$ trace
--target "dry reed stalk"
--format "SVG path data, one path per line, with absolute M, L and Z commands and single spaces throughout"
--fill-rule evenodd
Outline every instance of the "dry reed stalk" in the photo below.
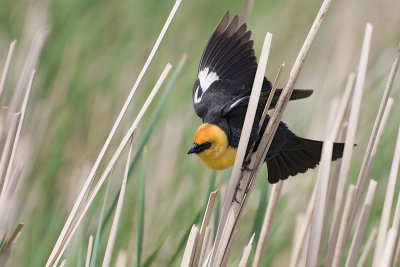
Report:
M 22 104 L 21 111 L 21 118 L 20 118 L 16 134 L 15 139 L 11 153 L 11 154 L 7 168 L 7 171 L 4 178 L 4 184 L 3 191 L 7 190 L 11 174 L 18 145 L 23 123 L 25 118 L 26 110 L 30 94 L 32 87 L 35 74 L 35 70 L 33 70 L 30 77 L 24 97 Z M 2 193 L 0 190 L 0 194 Z
M 318 256 L 319 254 L 322 236 L 324 219 L 324 211 L 326 203 L 326 198 L 328 189 L 330 169 L 332 156 L 333 147 L 333 143 L 328 141 L 323 143 L 322 153 L 321 158 L 318 177 L 316 188 L 316 193 L 314 206 L 312 219 L 310 229 L 310 234 L 309 247 L 307 255 L 306 266 L 317 266 Z
M 202 251 L 203 243 L 204 237 L 205 239 L 206 230 L 208 226 L 212 213 L 216 198 L 217 192 L 218 191 L 214 191 L 210 193 L 210 194 L 206 208 L 202 223 L 200 228 L 199 237 L 197 244 L 195 248 L 195 255 L 193 263 L 196 267 L 199 263 L 200 255 Z M 207 243 L 208 242 L 204 243 L 207 244 Z
M 135 137 L 133 134 L 130 139 L 130 145 L 127 158 L 124 175 L 122 182 L 115 213 L 110 232 L 109 237 L 107 244 L 104 258 L 102 267 L 107 267 L 111 265 L 112 254 L 114 247 L 115 242 L 119 224 L 120 217 L 122 212 L 122 208 L 124 200 L 125 193 L 128 174 L 131 157 L 132 148 Z
M 246 22 L 249 15 L 252 9 L 254 2 L 254 0 L 243 0 L 241 11 L 239 18 L 240 18 L 240 22 L 239 25 L 240 25 Z
M 301 256 L 302 250 L 305 246 L 304 245 L 308 231 L 311 221 L 314 208 L 317 185 L 316 183 L 312 194 L 308 204 L 304 220 L 303 219 L 302 225 L 298 234 L 299 236 L 295 245 L 294 249 L 293 256 L 291 259 L 289 266 L 292 267 L 296 267 L 298 264 L 299 260 Z
M 390 231 L 389 231 L 386 244 L 383 258 L 383 262 L 387 265 L 384 266 L 388 266 L 391 265 L 393 254 L 395 248 L 397 236 L 399 230 L 400 220 L 400 193 L 399 193 L 396 206 L 394 215 L 391 229 L 393 233 L 391 234 L 393 235 L 392 240 L 389 241 L 389 235 Z M 399 128 L 399 138 L 400 136 L 400 126 Z M 400 157 L 396 158 L 399 162 L 400 158 Z
M 320 9 L 298 55 L 290 73 L 288 81 L 278 101 L 273 114 L 267 126 L 263 136 L 260 142 L 259 147 L 255 154 L 256 155 L 255 160 L 252 159 L 249 167 L 256 171 L 249 172 L 245 172 L 240 185 L 241 189 L 237 194 L 239 202 L 243 204 L 237 206 L 237 203 L 233 203 L 233 206 L 236 211 L 236 216 L 235 225 L 242 211 L 248 195 L 247 188 L 253 184 L 254 184 L 254 180 L 260 169 L 268 150 L 281 118 L 284 110 L 286 107 L 294 88 L 295 83 L 299 75 L 302 66 L 308 53 L 330 4 L 330 0 L 325 0 L 322 4 Z M 218 262 L 210 261 L 213 263 L 219 263 Z M 232 234 L 229 238 L 232 240 Z M 247 183 L 242 181 L 250 181 Z M 225 255 L 223 256 L 227 257 L 230 255 Z M 258 69 L 261 68 L 259 64 Z M 256 84 L 255 80 L 254 84 Z
M 393 159 L 386 191 L 382 214 L 381 216 L 378 233 L 375 251 L 374 256 L 374 262 L 376 266 L 380 265 L 382 258 L 385 246 L 386 240 L 386 236 L 388 229 L 389 222 L 391 213 L 394 196 L 396 185 L 399 166 L 400 154 L 400 127 L 399 130 L 396 145 L 394 153 Z
M 90 265 L 91 256 L 93 243 L 93 235 L 90 235 L 88 245 L 87 252 L 86 256 L 85 267 L 89 267 Z
M 212 229 L 209 225 L 208 227 L 207 225 L 204 237 L 202 246 L 201 247 L 201 252 L 199 258 L 198 264 L 195 266 L 202 266 L 202 262 L 204 265 L 206 255 L 210 252 L 209 248 L 208 248 L 211 242 Z
M 365 266 L 365 263 L 370 253 L 371 248 L 376 237 L 378 229 L 376 228 L 378 227 L 374 227 L 371 232 L 369 237 L 363 250 L 359 260 L 357 264 L 357 267 L 361 267 Z
M 327 267 L 331 266 L 333 255 L 336 245 L 342 213 L 342 207 L 344 194 L 351 162 L 352 153 L 353 149 L 358 120 L 365 79 L 368 60 L 372 31 L 372 24 L 367 23 L 365 31 L 363 43 L 360 58 L 351 107 L 348 130 L 346 136 L 345 146 L 342 159 L 342 163 L 340 171 L 334 210 L 332 224 L 332 226 L 329 237 L 328 251 L 325 263 Z
M 64 259 L 61 263 L 59 267 L 65 267 L 66 265 L 66 259 Z
M 166 77 L 169 72 L 172 66 L 168 63 L 155 85 L 142 107 L 132 125 L 127 132 L 117 148 L 108 164 L 102 174 L 95 186 L 85 205 L 72 225 L 71 229 L 66 233 L 65 237 L 57 248 L 54 254 L 53 258 L 49 258 L 46 265 L 57 265 L 58 262 L 65 249 L 91 204 L 101 187 L 124 148 L 135 131 L 137 127 L 148 107 L 154 98 Z
M 396 229 L 392 228 L 390 228 L 387 234 L 387 236 L 385 242 L 385 246 L 382 257 L 379 262 L 379 266 L 383 267 L 387 267 L 391 266 L 392 254 L 394 249 L 396 238 L 397 233 Z
M 10 161 L 12 152 L 14 147 L 14 142 L 17 134 L 19 123 L 20 125 L 21 113 L 19 112 L 17 113 L 13 113 L 11 116 L 11 120 L 10 127 L 8 130 L 8 135 L 5 144 L 3 152 L 1 155 L 0 166 L 0 190 L 1 194 L 4 190 L 5 180 L 5 178 Z
M 8 75 L 9 70 L 11 62 L 14 52 L 15 46 L 17 41 L 15 40 L 13 40 L 10 44 L 6 59 L 2 74 L 0 81 L 0 106 L 1 106 L 3 98 L 3 94 L 6 82 Z
M 336 119 L 333 125 L 331 132 L 331 136 L 329 140 L 333 143 L 337 138 L 340 129 L 343 123 L 343 119 L 346 111 L 351 94 L 354 88 L 355 80 L 355 75 L 353 71 L 349 76 L 348 79 L 344 93 L 340 102 L 340 106 L 339 107 L 336 115 Z
M 265 249 L 269 234 L 272 224 L 272 220 L 274 216 L 276 207 L 282 190 L 283 185 L 283 181 L 279 181 L 279 182 L 273 185 L 271 195 L 268 204 L 266 212 L 264 217 L 262 226 L 256 249 L 254 258 L 252 266 L 255 267 L 261 265 L 262 259 Z
M 385 90 L 384 95 L 381 102 L 380 110 L 384 108 L 383 106 L 386 104 L 385 101 L 387 102 L 389 98 L 390 93 L 392 89 L 394 81 L 398 68 L 400 60 L 400 43 L 399 46 L 397 50 L 397 54 L 393 63 L 392 66 L 387 83 Z M 386 230 L 384 233 L 384 229 L 381 229 L 381 225 L 379 228 L 376 247 L 374 255 L 373 266 L 377 266 L 378 262 L 380 256 L 383 251 L 383 247 L 385 242 L 384 239 L 384 234 L 386 234 Z M 384 223 L 385 224 L 386 223 L 382 221 L 384 217 L 381 217 L 381 222 L 380 224 Z M 385 219 L 387 216 L 386 212 L 384 209 Z M 385 204 L 386 202 L 386 197 L 385 199 Z
M 115 267 L 124 267 L 128 266 L 128 256 L 126 252 L 127 251 L 121 250 L 123 251 L 119 251 L 117 257 L 115 265 Z
M 82 202 L 84 197 L 87 193 L 96 173 L 101 161 L 105 154 L 123 117 L 132 99 L 134 94 L 140 83 L 162 40 L 182 0 L 176 0 L 176 1 L 155 43 L 146 61 L 139 74 L 137 79 L 128 96 L 107 138 L 90 172 L 88 177 L 79 194 L 58 238 L 54 246 L 45 267 L 49 267 L 51 262 L 54 260 L 55 255 L 67 233 L 76 214 Z
M 355 186 L 351 184 L 349 187 L 342 218 L 340 225 L 340 230 L 339 230 L 337 242 L 332 262 L 332 266 L 336 267 L 341 265 L 342 258 L 344 250 L 346 245 L 345 240 L 346 240 L 345 233 L 346 226 L 348 223 L 348 219 L 352 210 L 352 204 L 354 200 L 356 191 L 356 186 Z
M 397 244 L 397 248 L 395 254 L 394 261 L 393 259 L 393 264 L 392 266 L 394 267 L 399 266 L 400 262 L 400 239 L 399 237 Z
M 225 252 L 226 247 L 220 246 L 220 242 L 224 242 L 226 241 L 221 241 L 222 233 L 224 230 L 228 216 L 228 214 L 231 209 L 232 201 L 241 177 L 243 160 L 244 160 L 253 123 L 257 108 L 262 85 L 265 74 L 265 70 L 267 63 L 272 37 L 271 33 L 267 33 L 265 37 L 261 54 L 253 85 L 242 131 L 236 156 L 231 176 L 223 202 L 223 208 L 216 237 L 214 250 L 211 257 L 211 265 L 213 266 L 220 265 L 223 256 Z M 216 258 L 216 255 L 221 255 L 221 258 Z M 230 234 L 226 236 L 230 238 Z M 228 244 L 227 240 L 226 244 Z
M 184 252 L 183 258 L 180 266 L 183 267 L 188 267 L 193 266 L 194 256 L 195 258 L 195 252 L 199 235 L 199 230 L 197 226 L 195 225 L 193 225 L 191 230 L 189 236 L 185 251 Z
M 358 256 L 363 237 L 367 226 L 371 210 L 377 186 L 377 182 L 375 180 L 371 180 L 368 189 L 364 204 L 361 213 L 352 242 L 350 248 L 348 256 L 346 262 L 346 267 L 350 267 L 355 266 Z
M 239 263 L 238 267 L 246 267 L 248 263 L 252 247 L 252 243 L 255 235 L 255 233 L 253 233 L 248 244 L 244 249 L 244 251 L 241 259 Z

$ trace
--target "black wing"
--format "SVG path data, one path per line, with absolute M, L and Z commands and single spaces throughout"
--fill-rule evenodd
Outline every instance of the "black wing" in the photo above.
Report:
M 251 32 L 247 30 L 245 23 L 238 28 L 238 18 L 236 15 L 229 24 L 229 12 L 226 12 L 216 27 L 207 44 L 200 61 L 198 72 L 198 76 L 193 88 L 192 95 L 196 113 L 199 115 L 198 110 L 200 110 L 200 106 L 207 104 L 201 102 L 204 95 L 214 82 L 219 81 L 229 81 L 237 86 L 229 88 L 223 88 L 230 90 L 229 94 L 233 97 L 240 95 L 245 90 L 251 90 L 257 68 L 257 63 L 253 48 L 253 41 L 250 40 Z
M 243 93 L 225 104 L 222 110 L 222 115 L 225 116 L 234 110 L 243 108 L 247 109 L 248 104 L 250 97 L 250 92 L 243 92 Z M 310 96 L 313 92 L 313 90 L 307 89 L 294 89 L 291 95 L 290 100 L 294 100 L 306 98 Z M 269 90 L 265 91 L 261 91 L 259 102 L 257 109 L 258 112 L 262 112 L 267 102 L 270 92 Z M 269 109 L 274 109 L 282 92 L 282 89 L 277 89 L 272 99 Z

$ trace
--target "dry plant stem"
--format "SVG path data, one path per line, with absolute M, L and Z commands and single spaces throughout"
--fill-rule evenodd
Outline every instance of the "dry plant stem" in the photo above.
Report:
M 254 267 L 261 266 L 262 258 L 264 254 L 265 249 L 272 223 L 272 220 L 274 216 L 275 211 L 281 192 L 283 184 L 283 181 L 279 181 L 279 182 L 273 185 L 271 194 L 263 221 L 262 227 L 257 245 L 253 262 L 252 266 Z
M 333 142 L 336 140 L 338 134 L 347 108 L 351 93 L 353 91 L 355 79 L 355 75 L 353 72 L 349 75 L 345 91 L 341 100 L 340 106 L 337 113 L 335 122 L 334 123 L 331 133 L 330 141 Z
M 265 148 L 262 154 L 264 158 L 269 148 L 272 138 L 275 133 L 281 118 L 284 110 L 289 100 L 294 88 L 295 83 L 299 75 L 301 68 L 313 42 L 325 15 L 330 4 L 330 0 L 325 0 L 322 5 L 311 28 L 301 49 L 297 57 L 293 67 L 290 73 L 289 79 L 280 97 L 276 106 L 275 111 L 268 124 L 267 128 L 263 137 L 264 141 L 264 146 L 262 146 L 262 141 L 259 146 L 258 152 L 262 152 L 262 148 Z M 238 206 L 234 204 L 236 209 L 240 212 L 236 213 L 239 215 L 247 198 L 244 198 L 244 201 L 242 201 L 242 205 Z M 218 238 L 215 243 L 216 247 L 214 248 L 214 252 L 218 249 L 219 243 Z M 257 174 L 263 161 L 259 162 L 259 166 L 256 170 L 255 174 Z M 250 169 L 254 164 L 255 163 L 250 163 Z M 215 262 L 212 260 L 213 265 L 219 262 Z M 257 72 L 260 68 L 259 64 Z M 232 187 L 232 191 L 236 189 Z M 247 176 L 250 177 L 251 173 Z M 230 255 L 226 255 L 227 258 Z M 237 183 L 233 185 L 234 187 Z
M 374 257 L 374 261 L 376 264 L 376 266 L 380 265 L 382 258 L 384 250 L 384 246 L 386 242 L 385 238 L 388 230 L 389 223 L 392 207 L 396 185 L 397 179 L 397 175 L 399 166 L 400 154 L 400 127 L 399 130 L 395 149 L 391 168 L 384 201 L 383 209 L 379 226 L 377 240 Z
M 319 172 L 318 176 L 316 193 L 314 206 L 313 215 L 310 228 L 310 232 L 309 249 L 308 249 L 306 265 L 312 267 L 317 265 L 318 258 L 322 236 L 323 225 L 324 219 L 324 212 L 329 181 L 330 168 L 332 156 L 333 146 L 333 142 L 324 142 L 323 145 L 321 159 L 321 164 L 319 168 Z
M 13 41 L 12 41 L 10 45 L 4 67 L 0 81 L 0 106 L 1 106 L 3 98 L 3 94 L 6 82 L 8 75 L 9 70 L 11 62 L 14 52 L 15 46 L 17 41 L 15 40 Z
M 376 228 L 378 227 L 374 227 L 371 232 L 365 246 L 363 251 L 358 262 L 356 267 L 361 267 L 365 266 L 366 261 L 369 255 L 370 255 L 370 251 L 377 234 L 378 229 Z
M 241 259 L 239 263 L 238 267 L 246 267 L 248 262 L 252 247 L 252 244 L 255 234 L 254 232 L 248 244 L 244 249 L 244 251 Z
M 211 263 L 213 267 L 221 264 L 223 258 L 217 259 L 215 255 L 219 254 L 223 256 L 226 248 L 219 245 L 223 231 L 236 189 L 239 182 L 242 171 L 241 170 L 247 147 L 258 103 L 266 68 L 272 37 L 271 33 L 267 33 L 265 37 L 263 46 L 251 94 L 240 139 L 238 148 L 231 176 L 223 202 L 223 208 L 215 242 L 216 245 L 211 258 Z M 222 254 L 219 250 L 223 250 Z
M 355 266 L 358 256 L 363 237 L 367 226 L 375 194 L 377 185 L 377 183 L 375 180 L 371 180 L 369 186 L 364 204 L 361 213 L 351 245 L 350 250 L 346 262 L 346 267 L 350 267 Z
M 333 255 L 333 251 L 336 245 L 341 218 L 343 200 L 348 174 L 350 168 L 351 160 L 358 120 L 359 114 L 365 79 L 372 32 L 372 26 L 368 23 L 366 27 L 365 32 L 358 70 L 353 96 L 348 128 L 342 160 L 342 164 L 340 172 L 333 216 L 333 220 L 329 238 L 328 251 L 325 264 L 327 267 L 331 266 L 331 263 Z
M 203 242 L 205 235 L 212 213 L 216 198 L 217 192 L 218 191 L 215 191 L 211 192 L 209 197 L 206 209 L 201 226 L 199 236 L 196 247 L 195 248 L 195 255 L 193 263 L 194 263 L 194 266 L 197 266 L 199 262 L 200 255 L 202 251 Z
M 195 254 L 194 254 L 196 249 L 196 245 L 199 235 L 199 230 L 197 226 L 195 225 L 193 225 L 191 230 L 190 233 L 184 254 L 182 260 L 180 267 L 187 267 L 194 266 L 193 263 Z
M 202 246 L 201 247 L 201 252 L 199 258 L 198 264 L 194 266 L 202 266 L 204 263 L 206 255 L 209 253 L 208 248 L 209 245 L 211 240 L 212 229 L 209 225 L 208 227 L 207 225 L 204 237 Z M 197 254 L 197 251 L 196 252 Z
M 378 113 L 379 114 L 377 118 L 377 121 L 382 109 L 384 109 L 389 97 L 398 68 L 400 60 L 400 45 L 399 45 L 395 59 L 392 65 L 391 71 L 389 75 L 389 77 L 381 103 Z M 385 239 L 384 237 L 386 234 L 387 229 L 384 229 L 385 228 L 385 223 L 383 220 L 387 220 L 387 211 L 384 210 L 384 216 L 381 217 L 381 220 L 380 225 L 384 222 L 384 225 L 380 226 L 379 228 L 377 239 L 376 247 L 374 255 L 373 266 L 377 266 L 379 262 L 380 257 L 383 252 L 383 247 L 385 243 Z M 386 197 L 385 199 L 385 204 L 386 202 Z M 373 164 L 369 164 L 367 165 L 372 165 Z M 386 227 L 387 228 L 387 224 Z
M 135 136 L 131 136 L 129 150 L 123 179 L 118 200 L 114 217 L 112 224 L 108 241 L 103 262 L 103 267 L 107 267 L 110 266 L 113 251 L 117 233 L 124 199 L 129 168 L 130 163 L 131 159 L 131 155 L 133 143 Z
M 332 266 L 337 267 L 341 265 L 342 258 L 344 250 L 346 245 L 345 240 L 346 242 L 345 232 L 346 226 L 348 223 L 348 219 L 352 210 L 352 204 L 354 200 L 356 191 L 356 186 L 352 185 L 350 185 L 348 191 L 343 214 L 342 219 L 340 225 L 340 229 L 336 246 L 334 253 L 332 264 Z
M 9 131 L 4 148 L 3 153 L 2 155 L 1 153 L 0 168 L 0 192 L 3 192 L 5 183 L 5 175 L 6 175 L 14 145 L 14 142 L 17 134 L 18 128 L 19 123 L 21 118 L 21 113 L 17 112 L 19 113 L 13 113 L 12 117 L 11 118 L 11 122 Z
M 309 226 L 311 222 L 315 201 L 315 197 L 316 195 L 317 183 L 314 188 L 313 192 L 308 204 L 304 220 L 298 234 L 299 235 L 296 243 L 294 249 L 293 256 L 291 259 L 289 267 L 296 267 L 300 258 L 304 244 L 308 232 Z
M 386 243 L 385 246 L 381 260 L 379 263 L 379 266 L 383 267 L 387 267 L 391 266 L 392 253 L 393 253 L 394 248 L 397 234 L 396 229 L 390 228 L 388 232 L 387 237 L 385 243 Z
M 249 15 L 252 9 L 254 0 L 243 0 L 240 16 L 240 21 L 239 25 L 240 25 L 246 22 Z
M 399 266 L 400 262 L 400 238 L 399 238 L 397 243 L 397 247 L 393 263 L 393 265 L 391 266 L 395 267 Z
M 400 220 L 400 192 L 398 196 L 398 197 L 395 211 L 391 229 L 393 235 L 392 240 L 389 241 L 389 236 L 390 230 L 387 237 L 387 239 L 383 258 L 383 262 L 387 264 L 384 266 L 388 266 L 391 264 L 396 241 L 399 228 Z M 399 128 L 399 138 L 400 136 L 400 126 Z M 400 158 L 397 159 L 400 160 Z
M 87 253 L 86 258 L 85 267 L 89 267 L 90 266 L 90 262 L 92 250 L 93 242 L 93 235 L 90 235 L 88 245 Z
M 130 103 L 137 88 L 140 83 L 162 40 L 182 0 L 177 0 L 174 5 L 153 47 L 141 71 L 124 104 L 109 134 L 101 150 L 79 195 L 72 209 L 60 234 L 52 251 L 46 264 L 46 267 L 50 266 L 50 263 L 54 260 L 55 254 L 59 247 L 66 234 L 79 207 L 82 202 L 84 197 L 88 191 L 89 187 L 93 180 L 96 172 L 104 155 L 107 150 L 110 143 Z
M 57 257 L 53 265 L 57 265 L 58 261 L 59 261 L 62 254 L 84 216 L 87 210 L 90 206 L 94 198 L 97 194 L 116 161 L 136 129 L 138 124 L 142 118 L 145 112 L 157 93 L 162 84 L 171 68 L 171 65 L 168 63 L 156 84 L 151 92 L 132 125 L 124 137 L 105 169 L 94 188 L 92 193 L 89 197 L 85 205 L 72 226 L 71 230 L 67 232 L 67 234 L 60 244 L 58 248 L 55 252 L 55 257 Z M 50 266 L 53 262 L 49 260 L 47 264 Z
M 65 267 L 66 265 L 66 259 L 65 259 L 61 262 L 60 267 Z
M 32 87 L 35 74 L 35 70 L 33 70 L 26 89 L 24 98 L 21 109 L 21 118 L 20 118 L 17 130 L 13 147 L 6 174 L 4 179 L 5 179 L 3 190 L 3 193 L 6 189 L 7 190 L 12 169 L 19 141 L 19 139 L 22 128 L 23 123 L 30 94 Z

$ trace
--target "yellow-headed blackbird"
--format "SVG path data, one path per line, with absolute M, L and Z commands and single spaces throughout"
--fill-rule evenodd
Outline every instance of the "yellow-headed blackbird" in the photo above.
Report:
M 257 67 L 257 62 L 253 48 L 253 42 L 250 38 L 252 33 L 246 29 L 246 24 L 239 26 L 237 15 L 229 24 L 229 12 L 226 12 L 216 27 L 207 44 L 200 61 L 197 79 L 194 85 L 192 94 L 195 113 L 202 119 L 204 124 L 199 127 L 195 134 L 192 146 L 187 154 L 195 153 L 205 165 L 212 169 L 221 170 L 233 165 L 244 121 L 250 95 Z M 277 130 L 265 159 L 268 170 L 268 179 L 271 184 L 315 167 L 320 161 L 322 146 L 322 142 L 302 138 L 297 136 L 289 130 L 285 123 L 280 122 Z M 248 146 L 256 149 L 260 140 L 258 128 L 263 109 L 271 90 L 271 83 L 264 77 L 261 94 Z M 290 100 L 305 98 L 312 94 L 313 90 L 294 90 Z M 332 160 L 342 157 L 344 144 L 340 143 L 334 143 Z M 275 106 L 282 90 L 277 89 L 270 108 Z M 270 117 L 268 115 L 260 131 L 263 134 Z

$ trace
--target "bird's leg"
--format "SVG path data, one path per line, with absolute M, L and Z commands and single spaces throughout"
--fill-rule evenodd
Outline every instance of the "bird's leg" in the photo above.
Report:
M 252 159 L 246 159 L 248 160 L 244 160 L 243 163 L 241 170 L 242 171 L 254 171 L 254 169 L 249 168 L 248 165 L 250 164 L 251 160 Z

